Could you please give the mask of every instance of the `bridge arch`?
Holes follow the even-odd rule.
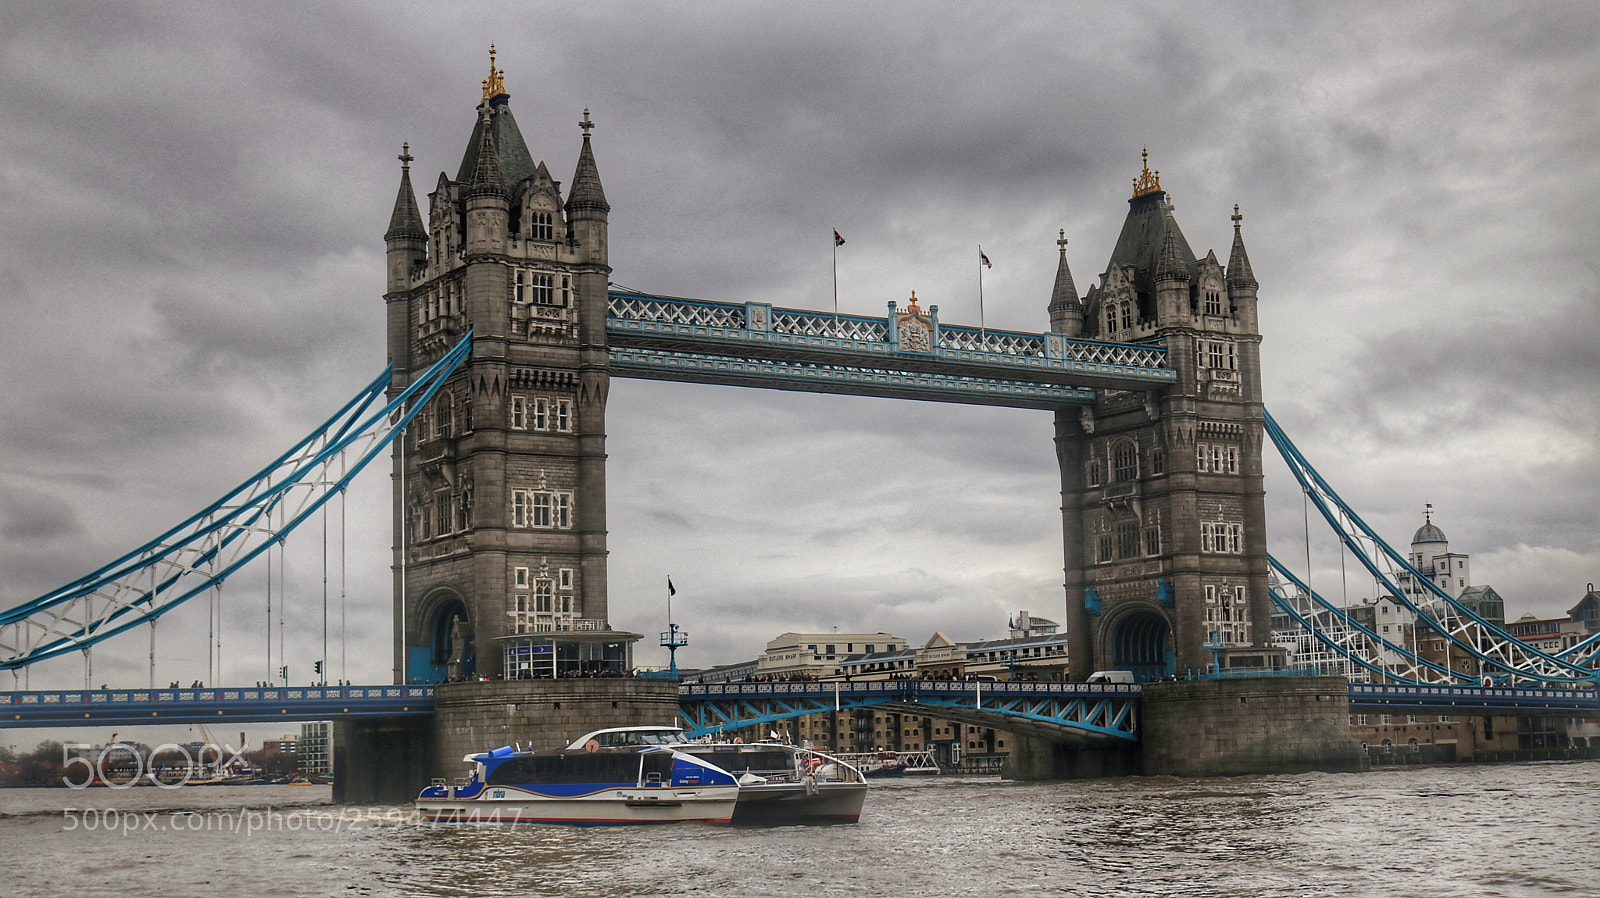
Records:
[[[423,623],[422,645],[414,648],[410,666],[410,678],[440,682],[451,676],[470,676],[476,673],[476,649],[473,623],[467,603],[459,591],[451,588],[439,588],[427,594],[421,602],[418,618]]]
[[[1175,672],[1175,658],[1172,641],[1172,623],[1156,603],[1140,602],[1122,606],[1105,623],[1100,631],[1103,642],[1097,657],[1110,658],[1109,668],[1132,671],[1136,680],[1143,682],[1161,678]]]

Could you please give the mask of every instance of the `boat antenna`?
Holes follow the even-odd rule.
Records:
[[[676,653],[677,649],[686,645],[688,641],[686,633],[682,632],[676,624],[672,622],[671,607],[672,596],[676,593],[669,574],[667,578],[667,619],[669,630],[660,634],[660,646],[669,648],[670,662],[670,678],[674,680],[679,679],[676,664]]]

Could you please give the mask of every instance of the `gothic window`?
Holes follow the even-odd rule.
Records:
[[[1239,451],[1237,447],[1230,446],[1226,447],[1223,460],[1225,473],[1231,474],[1235,474],[1239,473]]]
[[[434,517],[437,523],[438,535],[443,536],[453,532],[457,529],[454,518],[457,506],[448,492],[441,492],[434,495]]]
[[[555,430],[559,432],[572,432],[572,401],[567,399],[557,399],[555,405]]]
[[[1144,532],[1144,554],[1148,556],[1160,555],[1161,551],[1161,544],[1159,527],[1149,527]]]
[[[558,588],[564,591],[569,591],[573,589],[574,575],[573,569],[567,568],[563,568],[558,570]]]
[[[1098,486],[1101,482],[1101,477],[1100,464],[1098,459],[1090,459],[1087,465],[1087,475],[1086,477],[1088,486]]]
[[[534,399],[533,422],[533,427],[537,430],[546,430],[548,427],[549,407],[549,403],[547,399],[542,397],[538,397]]]
[[[1217,370],[1236,370],[1236,348],[1233,342],[1222,340],[1200,340],[1198,344],[1198,364],[1206,368]]]
[[[516,567],[514,570],[514,585],[516,589],[527,589],[529,581],[529,568],[525,567]]]
[[[1097,560],[1101,563],[1109,562],[1115,559],[1113,552],[1114,548],[1111,535],[1107,534],[1103,534],[1098,538],[1097,551]]]
[[[557,305],[556,299],[555,278],[553,274],[518,268],[515,272],[513,300],[517,303],[550,306]]]
[[[1150,453],[1150,459],[1149,463],[1151,475],[1160,475],[1164,473],[1164,453],[1162,449],[1158,448],[1153,448]]]
[[[1208,444],[1197,444],[1197,449],[1196,468],[1197,472],[1208,472],[1208,462],[1209,448]]]
[[[512,495],[512,526],[539,529],[570,529],[573,524],[573,495],[570,491],[526,490],[513,490]]]
[[[1128,441],[1117,442],[1113,448],[1112,457],[1112,481],[1117,482],[1125,482],[1134,480],[1137,476],[1137,454],[1134,444]]]
[[[531,228],[529,236],[532,239],[549,241],[554,239],[553,218],[551,212],[533,212],[531,216]]]
[[[1129,558],[1139,556],[1140,538],[1138,523],[1129,521],[1118,524],[1116,530],[1117,554],[1119,558]]]
[[[1223,313],[1220,292],[1214,289],[1205,291],[1205,314],[1211,316],[1221,316]]]
[[[1129,302],[1126,302],[1121,305],[1121,328],[1126,330],[1131,328],[1133,324],[1132,316],[1133,304]]]
[[[528,412],[526,399],[521,396],[512,396],[511,401],[511,417],[510,426],[514,429],[522,430],[528,428]]]
[[[537,579],[535,583],[535,611],[539,613],[551,613],[553,609],[553,581],[546,579]]]

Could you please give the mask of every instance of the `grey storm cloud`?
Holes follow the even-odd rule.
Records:
[[[531,152],[569,181],[586,106],[611,212],[613,281],[662,294],[832,309],[834,227],[847,237],[837,256],[840,312],[876,316],[914,291],[948,322],[1043,330],[1062,229],[1078,289],[1087,291],[1108,260],[1145,147],[1193,247],[1226,258],[1235,203],[1260,284],[1267,405],[1332,483],[1393,542],[1408,541],[1424,505],[1516,613],[1560,614],[1600,572],[1596,476],[1600,127],[1592,109],[1600,79],[1600,10],[1590,4],[1011,4],[986,12],[958,3],[596,5],[529,14],[518,4],[114,4],[65,2],[0,7],[0,377],[0,604],[15,605],[108,561],[210,502],[311,429],[383,368],[383,233],[396,192],[401,142],[409,142],[420,193],[460,163],[492,41]],[[690,631],[689,665],[748,659],[783,630],[891,631],[919,643],[937,628],[958,639],[997,636],[1011,611],[1061,615],[1059,495],[1050,414],[617,380],[608,407],[611,618],[643,634],[664,628],[666,575],[679,586],[673,614]],[[349,490],[343,551],[352,678],[389,677],[388,478],[376,469]],[[286,662],[301,672],[320,651],[320,537],[290,540]],[[247,682],[265,674],[264,579],[255,572],[224,589],[225,676]],[[162,621],[158,680],[204,677],[204,611]],[[1302,558],[1301,501],[1284,471],[1268,466],[1269,539],[1276,554]],[[95,668],[142,681],[143,637],[121,657],[109,646]],[[33,684],[82,682],[76,659],[36,670]],[[1339,561],[1315,538],[1311,575],[1336,583]],[[978,304],[976,245],[994,260]]]

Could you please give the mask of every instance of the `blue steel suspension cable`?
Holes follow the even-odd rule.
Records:
[[[0,658],[0,669],[12,669],[85,648],[158,617],[223,580],[280,541],[314,513],[378,455],[396,433],[402,432],[470,352],[472,331],[383,408],[366,414],[388,385],[391,373],[388,369],[330,418],[272,463],[197,514],[153,540],[96,571],[32,601],[0,613],[0,634],[10,627],[18,636],[10,643],[17,649],[11,657]],[[283,503],[290,489],[315,486],[302,482],[310,472],[324,465],[366,434],[373,442],[337,480],[323,482],[330,487],[275,530],[257,523]],[[87,598],[124,577],[163,563],[177,571],[151,588],[137,591],[110,613],[85,613],[76,628],[63,631],[54,625],[77,623],[54,609]],[[223,547],[254,533],[265,534],[264,541],[219,569],[213,566]],[[23,649],[25,627],[55,631],[55,637]],[[328,441],[309,458],[297,461],[275,484],[270,482],[285,464],[321,440]],[[161,594],[186,576],[200,575],[202,583],[174,594]],[[222,515],[216,514],[241,496],[250,496]],[[191,552],[195,558],[187,563],[174,557]],[[46,624],[32,619],[35,614],[51,619]],[[215,545],[206,545],[203,540],[215,536]],[[201,564],[214,570],[200,574]]]
[[[1391,591],[1397,600],[1414,613],[1426,617],[1432,617],[1396,586],[1338,521],[1338,517],[1322,498],[1324,494],[1336,504],[1340,513],[1372,541],[1389,560],[1412,574],[1413,578],[1460,615],[1488,631],[1503,644],[1511,645],[1568,673],[1561,675],[1508,667],[1505,659],[1485,654],[1480,647],[1446,632],[1442,621],[1439,631],[1450,642],[1481,661],[1516,675],[1553,682],[1593,681],[1597,672],[1552,655],[1521,641],[1441,590],[1377,535],[1332,489],[1264,409],[1263,413],[1266,430],[1295,477],[1343,542],[1370,573]]]

